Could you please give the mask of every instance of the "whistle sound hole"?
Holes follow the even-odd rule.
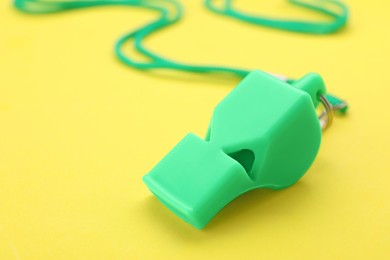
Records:
[[[255,158],[253,151],[246,149],[244,149],[237,152],[229,154],[229,156],[235,160],[243,166],[248,175],[250,175],[253,165]]]

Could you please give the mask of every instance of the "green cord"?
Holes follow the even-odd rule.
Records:
[[[246,76],[251,70],[246,70],[220,66],[194,65],[184,64],[169,60],[159,55],[154,53],[143,46],[143,40],[152,33],[164,28],[177,22],[183,17],[183,10],[182,6],[178,1],[174,0],[113,0],[91,1],[81,1],[65,2],[53,1],[31,0],[15,0],[15,7],[27,13],[43,14],[64,11],[79,8],[108,5],[117,5],[141,7],[159,12],[159,17],[146,25],[139,28],[126,34],[119,39],[115,45],[115,54],[121,61],[127,65],[141,70],[156,69],[162,68],[169,69],[192,72],[205,73],[220,72],[231,73],[241,78]],[[134,40],[134,49],[149,59],[149,62],[138,62],[125,54],[123,48],[124,44],[130,40]]]
[[[15,0],[14,4],[16,8],[24,12],[32,14],[44,14],[65,11],[74,9],[98,6],[114,5],[131,6],[150,9],[159,13],[159,17],[148,24],[126,34],[119,39],[115,45],[115,54],[121,61],[127,65],[141,70],[158,69],[162,68],[183,71],[201,73],[229,73],[241,78],[245,77],[251,70],[220,66],[198,65],[193,65],[176,62],[163,57],[149,50],[143,46],[143,40],[152,33],[169,26],[179,21],[183,16],[183,8],[179,1],[173,0],[102,0],[80,1],[21,0]],[[326,23],[285,20],[279,20],[256,16],[247,15],[235,10],[232,6],[232,0],[224,0],[224,5],[221,9],[215,6],[213,0],[204,0],[205,7],[214,12],[229,16],[233,18],[251,23],[285,30],[315,34],[321,34],[334,32],[344,26],[348,17],[348,8],[343,4],[333,0],[316,0],[316,4],[305,3],[301,0],[288,0],[292,3],[330,16],[335,19],[331,22]],[[123,51],[124,44],[130,40],[134,41],[134,49],[149,59],[149,62],[139,62],[126,55]],[[341,11],[338,13],[333,11],[325,6],[328,2],[339,7]],[[329,95],[331,100],[336,100],[341,102],[338,98]],[[287,82],[292,82],[294,79],[287,79]]]
[[[117,42],[115,46],[115,52],[118,58],[127,65],[141,69],[152,69],[163,68],[184,71],[201,73],[220,72],[232,73],[240,77],[243,77],[248,74],[250,70],[239,69],[220,66],[194,65],[184,64],[169,60],[158,55],[145,48],[142,43],[145,37],[156,31],[179,21],[183,15],[183,10],[181,4],[174,0],[164,0],[163,4],[172,4],[174,8],[174,12],[169,13],[168,10],[161,7],[153,6],[155,10],[160,10],[160,17],[156,20],[141,28],[131,32],[121,37]],[[123,47],[126,41],[133,39],[135,49],[140,53],[150,59],[150,62],[145,62],[143,63],[137,62],[128,57],[123,51]],[[160,1],[145,1],[148,2],[162,2]]]
[[[267,17],[250,15],[240,12],[233,8],[232,4],[233,0],[224,0],[223,5],[219,7],[214,4],[215,0],[205,0],[205,4],[208,9],[218,14],[229,16],[233,18],[253,24],[275,28],[289,31],[313,34],[328,34],[336,31],[345,26],[349,15],[347,7],[341,2],[333,0],[313,0],[309,1],[295,0],[287,0],[292,4],[329,16],[332,20],[329,22],[312,22],[295,20],[285,19],[275,19]],[[334,11],[330,6],[336,7],[339,11]]]

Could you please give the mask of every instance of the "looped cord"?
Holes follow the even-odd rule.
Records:
[[[238,20],[253,24],[270,27],[278,29],[296,32],[312,34],[327,34],[332,33],[344,27],[348,19],[349,13],[347,6],[341,2],[334,0],[287,0],[292,4],[316,12],[329,16],[332,20],[328,22],[305,21],[288,19],[277,19],[256,15],[248,15],[233,8],[233,0],[223,0],[222,5],[216,5],[214,0],[205,0],[205,6],[210,10],[215,13],[231,17]],[[335,7],[337,11],[334,10]]]
[[[98,0],[64,1],[42,0],[14,0],[14,6],[21,11],[31,14],[44,14],[67,11],[74,9],[111,5],[122,6],[131,6],[149,9],[159,13],[158,18],[147,24],[120,37],[116,43],[114,50],[117,57],[125,64],[134,68],[142,70],[159,69],[168,69],[199,73],[229,73],[241,78],[245,77],[252,70],[221,66],[201,65],[194,65],[176,62],[161,56],[146,48],[143,44],[143,40],[148,36],[153,33],[176,23],[183,17],[183,8],[180,2],[176,0]],[[279,20],[255,16],[247,15],[236,10],[232,6],[232,0],[224,0],[224,7],[220,8],[216,7],[213,0],[205,0],[204,5],[211,11],[251,23],[291,31],[318,34],[330,33],[336,31],[345,25],[348,15],[348,8],[343,4],[334,0],[317,0],[315,2],[332,3],[340,7],[341,12],[337,13],[319,4],[312,4],[306,3],[301,0],[289,0],[291,3],[326,14],[334,18],[332,22],[327,23],[295,21],[291,20]],[[148,59],[147,63],[138,61],[125,54],[124,49],[125,43],[132,41],[135,50]],[[337,97],[328,95],[333,102],[341,102]],[[288,82],[295,81],[292,79],[282,79]]]

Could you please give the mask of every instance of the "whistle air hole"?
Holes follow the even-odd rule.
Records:
[[[245,149],[229,154],[228,155],[233,159],[242,165],[249,176],[250,176],[253,165],[254,164],[255,156],[253,151],[246,149]]]

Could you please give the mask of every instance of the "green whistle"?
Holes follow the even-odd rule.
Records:
[[[290,186],[299,180],[313,163],[320,146],[322,133],[320,124],[316,111],[316,107],[320,100],[320,96],[326,92],[322,78],[317,74],[311,73],[290,85],[266,73],[259,71],[253,71],[236,86],[215,108],[205,140],[190,133],[183,138],[143,179],[150,190],[159,200],[181,218],[197,228],[201,229],[226,205],[241,194],[257,188],[283,189]]]

